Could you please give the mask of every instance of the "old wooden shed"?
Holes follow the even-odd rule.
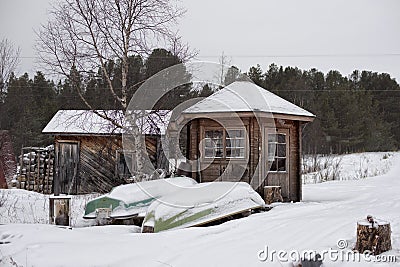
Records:
[[[123,150],[122,141],[122,131],[109,121],[88,110],[59,110],[43,130],[44,134],[54,134],[55,156],[55,162],[54,166],[55,172],[53,186],[54,193],[76,194],[94,192],[108,192],[115,186],[125,183],[131,175],[130,170],[135,169],[135,152]],[[148,116],[149,120],[142,124],[141,130],[145,137],[146,148],[150,159],[155,168],[168,168],[168,162],[161,156],[160,138],[164,134],[169,117],[169,111],[160,111],[163,116],[157,115],[155,120],[151,119],[152,115]],[[115,121],[122,121],[124,117],[123,111],[99,111]]]
[[[184,125],[188,128],[188,145],[186,157],[190,160],[190,166],[193,178],[200,182],[223,181],[246,181],[263,196],[265,186],[281,186],[283,201],[300,201],[302,197],[301,168],[301,133],[302,125],[313,120],[315,116],[311,113],[264,89],[250,82],[235,82],[186,109],[177,120],[175,128],[178,129]]]

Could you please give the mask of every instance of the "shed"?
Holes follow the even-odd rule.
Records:
[[[76,194],[94,192],[108,192],[115,186],[125,183],[127,178],[131,176],[128,165],[134,169],[135,161],[135,151],[122,151],[122,130],[106,119],[101,117],[89,110],[59,110],[43,130],[44,134],[54,134],[55,156],[55,162],[54,167],[55,171],[53,189],[55,194],[61,193]],[[145,137],[146,148],[150,159],[155,168],[168,168],[168,163],[163,157],[160,140],[168,124],[170,111],[162,110],[156,113],[149,113],[140,128]],[[123,124],[124,114],[119,110],[97,110],[101,114]]]
[[[302,197],[301,168],[301,133],[302,125],[313,120],[315,115],[276,95],[250,82],[244,81],[238,81],[227,86],[183,111],[176,123],[182,128],[185,124],[188,129],[188,147],[186,156],[191,162],[192,176],[199,182],[224,181],[246,181],[263,197],[265,186],[281,186],[283,201],[300,201]]]

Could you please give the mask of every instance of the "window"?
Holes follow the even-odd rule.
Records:
[[[245,154],[245,141],[244,130],[229,130],[227,131],[226,140],[226,157],[229,158],[244,158]]]
[[[223,156],[223,131],[221,130],[208,130],[206,131],[205,132],[205,158],[222,158]]]
[[[205,130],[205,134],[204,157],[207,158],[245,158],[245,141],[246,143],[245,134],[245,130],[241,129],[230,129],[226,131],[221,129],[216,130]]]
[[[135,152],[131,151],[127,152],[121,151],[117,151],[116,166],[116,175],[122,178],[128,178],[132,176],[130,171],[135,171],[136,169],[136,161]]]
[[[287,159],[286,150],[287,149],[286,144],[286,135],[284,134],[268,134],[268,163],[269,171],[274,172],[286,172],[286,163]]]

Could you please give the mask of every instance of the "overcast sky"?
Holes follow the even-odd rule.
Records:
[[[247,71],[249,67],[259,63],[264,70],[272,63],[285,66],[296,66],[303,69],[316,68],[324,72],[333,69],[339,70],[343,75],[348,75],[355,69],[390,73],[399,83],[400,79],[400,36],[399,32],[400,20],[400,0],[359,0],[355,1],[343,0],[328,1],[320,0],[277,0],[273,1],[267,0],[235,1],[229,0],[182,0],[181,5],[187,9],[187,13],[178,26],[184,39],[193,48],[199,51],[198,59],[217,62],[223,52],[231,60],[231,64],[238,66],[243,71]],[[50,7],[49,0],[0,0],[0,38],[7,37],[22,49],[22,58],[18,73],[32,72],[38,68],[34,65],[35,55],[33,47],[35,37],[34,30],[47,20],[47,11]]]

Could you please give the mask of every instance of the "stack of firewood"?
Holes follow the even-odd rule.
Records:
[[[53,193],[53,182],[54,172],[53,174],[54,166],[54,146],[49,146],[45,148],[31,147],[23,148],[19,157],[17,171],[17,183],[16,187],[22,189],[47,194]]]

